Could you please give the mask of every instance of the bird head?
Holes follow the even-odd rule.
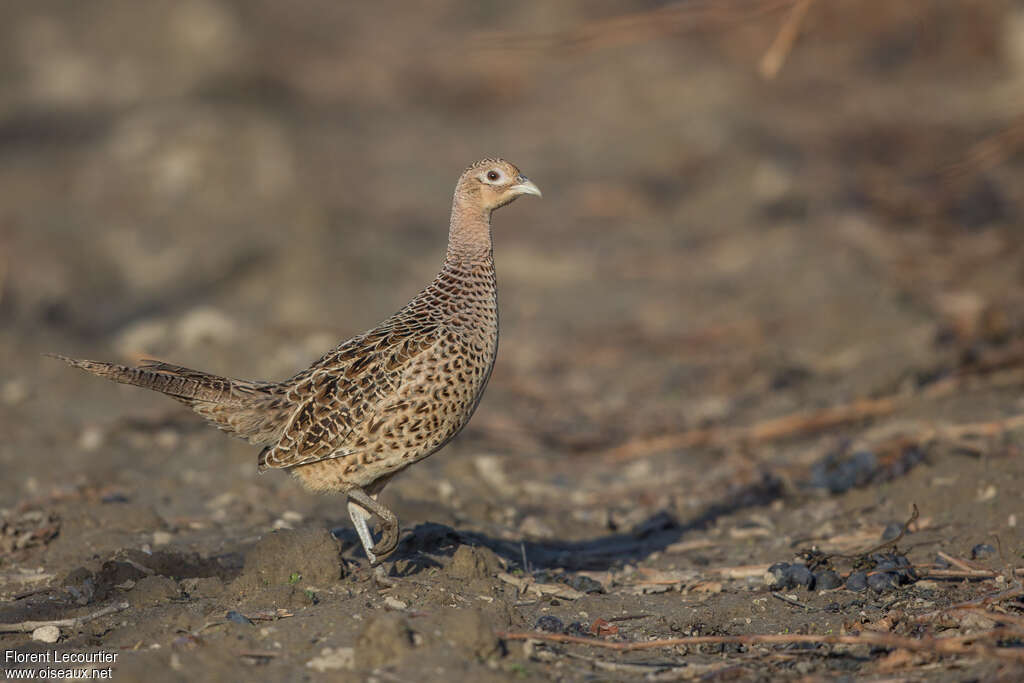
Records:
[[[474,164],[463,173],[458,184],[457,193],[463,199],[477,204],[482,208],[490,211],[506,205],[521,195],[529,195],[542,196],[538,187],[519,171],[517,167],[503,159],[484,159]]]

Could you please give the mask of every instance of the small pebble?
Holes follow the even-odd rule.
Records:
[[[543,615],[537,619],[535,626],[536,630],[544,631],[554,633],[560,633],[564,631],[564,624],[562,620],[553,615]]]
[[[846,589],[856,592],[860,592],[866,590],[868,586],[866,573],[858,571],[851,573],[847,580],[846,585]]]
[[[84,451],[91,452],[98,450],[103,444],[105,440],[105,433],[97,426],[90,425],[85,428],[79,437],[78,443],[78,447]]]
[[[867,583],[870,588],[877,593],[881,593],[886,591],[895,589],[899,583],[899,579],[895,574],[886,572],[877,572],[867,576]]]
[[[340,670],[353,670],[355,667],[355,661],[354,648],[349,647],[343,648],[334,648],[326,647],[321,650],[320,656],[315,657],[306,663],[307,667],[322,673],[329,671]]]
[[[993,499],[997,496],[997,489],[994,485],[990,485],[985,488],[979,490],[976,499],[979,502],[986,502]]]
[[[0,390],[0,396],[2,396],[3,402],[10,406],[13,406],[23,402],[28,395],[28,386],[25,381],[16,379],[6,381]]]
[[[971,559],[975,560],[988,558],[996,553],[996,549],[991,545],[986,543],[982,543],[974,546],[971,551]]]
[[[842,580],[836,572],[832,570],[820,570],[814,573],[814,585],[819,590],[826,590],[838,588],[843,585]]]
[[[54,643],[58,641],[60,637],[60,631],[58,627],[53,625],[45,625],[39,627],[32,631],[31,639],[46,643]]]
[[[942,555],[937,555],[933,563],[936,569],[948,569],[951,565]]]
[[[180,442],[181,436],[176,430],[167,428],[169,429],[162,429],[155,434],[154,441],[158,447],[168,450],[176,448]]]
[[[392,596],[387,596],[384,600],[384,604],[387,608],[400,611],[407,609],[408,605],[403,601]]]

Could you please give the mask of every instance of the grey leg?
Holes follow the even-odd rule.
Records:
[[[373,539],[367,524],[367,521],[372,514],[351,500],[348,500],[348,510],[353,523],[369,561],[372,567],[378,560],[372,551],[373,543]]]
[[[347,493],[349,500],[349,510],[367,554],[371,559],[371,564],[390,555],[397,548],[399,537],[399,526],[397,518],[392,511],[376,500],[376,496],[370,496],[363,490],[359,488],[352,488]],[[366,525],[366,519],[371,513],[380,517],[382,537],[379,543],[371,547],[372,538]],[[357,521],[357,515],[353,511],[353,507],[359,510],[359,515],[366,515]],[[358,531],[361,524],[363,531]]]

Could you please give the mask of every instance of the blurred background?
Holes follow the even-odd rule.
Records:
[[[40,0],[0,6],[0,462],[0,494],[7,503],[58,487],[113,486],[173,517],[227,490],[253,502],[237,523],[260,529],[284,508],[345,523],[341,501],[308,496],[284,476],[255,477],[256,450],[203,427],[166,398],[81,375],[40,354],[47,351],[130,363],[148,357],[245,378],[282,379],[397,309],[434,275],[442,259],[453,183],[464,167],[482,156],[501,155],[519,165],[545,192],[542,201],[521,201],[495,215],[494,232],[503,326],[499,359],[488,393],[472,424],[451,448],[394,482],[386,494],[406,521],[444,518],[542,538],[587,536],[668,510],[683,518],[742,487],[811,462],[858,432],[864,416],[975,423],[1022,411],[1024,242],[1019,223],[1024,194],[1024,4],[1007,0],[814,0],[628,1],[366,3],[249,1]],[[844,406],[832,432],[798,444],[770,437],[753,449],[703,430],[733,429]],[[988,379],[893,407],[879,398],[918,396],[933,383],[969,375]]]

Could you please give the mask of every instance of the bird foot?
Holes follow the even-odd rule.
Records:
[[[396,521],[383,520],[380,525],[381,539],[372,547],[371,551],[376,558],[376,564],[393,553],[397,548],[399,540],[399,527]]]
[[[353,488],[348,491],[349,503],[349,512],[371,565],[376,566],[382,560],[394,552],[398,545],[399,535],[399,525],[398,520],[394,513],[360,488]],[[381,520],[380,524],[381,540],[375,544],[371,545],[373,540],[367,525],[367,519],[375,513]]]

